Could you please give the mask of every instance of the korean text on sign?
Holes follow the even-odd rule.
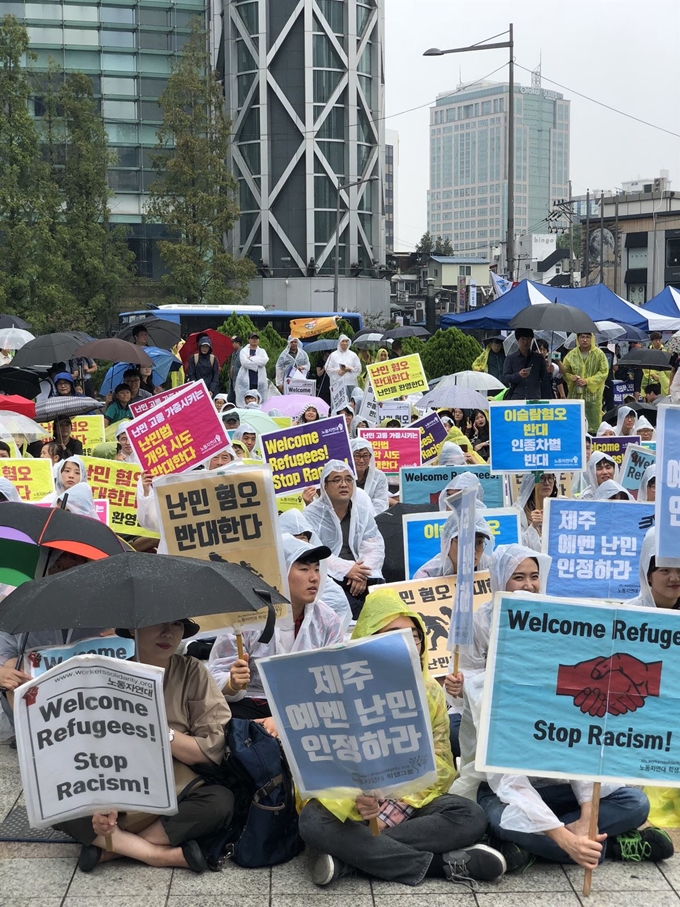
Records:
[[[402,429],[392,428],[359,428],[358,433],[359,437],[371,443],[376,466],[381,472],[398,473],[401,467],[421,466],[421,434],[419,428],[406,428]]]
[[[260,659],[259,666],[265,689],[297,787],[303,797],[349,791],[398,790],[418,782],[421,789],[436,777],[431,726],[423,676],[410,631],[395,631],[350,643],[345,646]]]
[[[106,438],[105,434],[104,419],[103,415],[83,415],[71,418],[72,427],[71,430],[71,437],[81,442],[84,456],[92,456],[95,447],[104,442]],[[42,422],[41,424],[51,435],[53,428],[53,422]]]
[[[494,401],[490,403],[490,465],[493,472],[568,471],[583,470],[585,463],[584,404],[582,400],[562,401],[553,400],[530,403],[515,401],[507,403]]]
[[[657,469],[656,492],[656,547],[657,567],[663,560],[667,561],[666,566],[673,566],[678,564],[678,531],[680,527],[680,407],[663,405],[659,407],[657,422]]]
[[[375,396],[378,402],[427,390],[428,386],[419,354],[414,354],[400,358],[371,364],[366,367],[371,380]]]
[[[141,528],[138,524],[136,494],[138,480],[142,473],[141,468],[135,464],[96,458],[84,457],[88,479],[95,501],[100,499],[108,501],[108,526],[116,532],[131,535],[158,538],[158,533]]]
[[[20,459],[6,459],[0,460],[0,474],[14,485],[22,501],[27,502],[36,502],[54,491],[54,483],[51,460],[43,459]]]

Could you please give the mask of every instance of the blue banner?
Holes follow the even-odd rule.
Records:
[[[349,792],[403,790],[418,781],[418,790],[427,787],[436,777],[432,732],[422,670],[410,630],[401,630],[367,638],[338,647],[301,652],[261,659],[258,663],[265,690],[298,791],[304,797],[324,795],[343,796]]]
[[[584,501],[555,498],[545,500],[544,527],[544,550],[553,557],[546,591],[551,595],[625,600],[636,596],[640,593],[639,576],[639,562],[642,542],[647,531],[654,523],[654,502],[597,501]]]
[[[677,718],[680,683],[680,613],[663,609],[616,608],[592,603],[570,603],[515,593],[496,597],[485,684],[485,692],[477,754],[477,769],[530,775],[620,781],[636,784],[680,786],[680,735]]]
[[[530,403],[520,401],[502,402],[490,401],[489,417],[490,433],[490,467],[493,472],[568,471],[581,471],[585,466],[585,437],[584,404],[582,400],[553,400]]]
[[[657,447],[656,514],[657,531],[656,536],[656,557],[677,564],[680,558],[680,547],[678,543],[678,529],[680,525],[680,452],[680,407],[663,405],[658,408],[657,429]]]
[[[488,507],[499,508],[504,506],[503,477],[499,475],[493,475],[487,465],[477,466],[423,466],[415,468],[403,468],[400,472],[400,482],[401,502],[409,504],[438,504],[439,495],[455,477],[464,473],[471,473],[477,476],[482,486],[484,494],[484,502]]]

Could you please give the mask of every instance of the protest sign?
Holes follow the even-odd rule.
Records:
[[[378,362],[367,365],[367,371],[371,381],[376,398],[379,402],[428,390],[428,385],[419,354],[413,354],[407,356],[382,362]]]
[[[30,826],[41,828],[110,808],[156,814],[174,814],[177,810],[172,760],[163,692],[163,669],[147,665],[92,655],[74,657],[19,687],[15,692],[14,715],[20,768]]]
[[[346,463],[354,473],[354,464],[344,416],[334,416],[329,418],[283,430],[263,434],[259,440],[265,460],[272,469],[275,493],[291,494],[309,486],[318,484],[324,465],[331,459],[337,459]]]
[[[447,500],[452,511],[458,514],[457,561],[457,581],[448,640],[449,650],[456,650],[454,673],[457,673],[457,647],[461,645],[473,645],[473,583],[476,540],[475,535],[475,513],[476,491],[472,488],[467,488]]]
[[[133,657],[135,649],[134,640],[115,636],[85,638],[71,645],[38,647],[27,649],[25,653],[25,665],[30,676],[35,677],[41,676],[49,670],[73,657],[83,655],[98,655],[120,660],[126,660]]]
[[[316,396],[316,381],[313,379],[305,379],[300,377],[298,378],[285,378],[283,388],[284,395],[297,395]]]
[[[639,595],[639,561],[642,542],[647,531],[654,523],[654,504],[645,502],[570,500],[555,498],[544,501],[543,538],[543,550],[553,558],[548,578],[547,594],[624,600]]]
[[[380,790],[382,796],[389,796],[389,792],[423,788],[434,782],[436,775],[432,731],[422,669],[410,631],[400,630],[374,636],[332,648],[300,652],[260,659],[258,664],[265,691],[298,792],[303,799],[315,796],[346,796],[350,793]]]
[[[94,508],[97,516],[96,518],[105,525],[109,525],[110,515],[109,517],[110,506],[109,501],[104,499],[94,500]]]
[[[71,437],[79,441],[83,447],[83,456],[91,456],[95,446],[106,441],[104,415],[82,415],[71,417]],[[54,422],[50,421],[38,423],[52,435]],[[46,438],[43,443],[48,443]]]
[[[337,382],[331,385],[330,389],[331,407],[331,414],[335,414],[349,404],[349,400],[345,383]]]
[[[679,556],[676,530],[680,527],[680,406],[660,405],[658,409],[657,426],[657,464],[658,462],[655,499],[656,505],[656,548],[657,566],[674,566],[678,564]]]
[[[292,417],[288,416],[269,416],[280,428],[288,428],[292,426],[293,422]]]
[[[408,427],[411,422],[411,412],[410,405],[405,401],[391,401],[378,404],[378,420],[381,424],[386,419],[399,421],[402,427]]]
[[[656,461],[656,453],[640,445],[631,444],[627,446],[621,467],[619,479],[620,484],[635,497],[637,497],[645,470]]]
[[[371,443],[376,467],[382,472],[393,473],[398,473],[401,467],[420,466],[421,462],[421,433],[419,428],[359,428],[357,436]]]
[[[7,459],[0,460],[0,474],[14,485],[22,501],[27,502],[36,502],[55,491],[51,460],[45,458],[29,459]]]
[[[148,398],[130,403],[130,409],[134,417],[141,415],[165,403],[179,393],[191,388],[193,383],[187,383],[169,390],[163,391]]]
[[[448,433],[441,419],[437,413],[429,413],[411,424],[412,428],[420,428],[421,432],[421,439],[422,463],[426,464],[432,461],[438,457],[441,447]]]
[[[632,444],[639,446],[641,442],[639,436],[603,436],[601,437],[593,437],[591,448],[592,452],[602,452],[615,461],[618,466],[622,464],[627,447]]]
[[[633,381],[625,381],[615,380],[612,382],[613,392],[613,403],[615,407],[622,405],[627,396],[633,396],[635,392],[635,386]]]
[[[364,393],[358,415],[361,420],[365,420],[371,424],[377,424],[379,417],[379,413],[378,404],[375,397],[371,383],[367,381]]]
[[[493,472],[524,472],[540,470],[554,472],[582,470],[585,466],[584,406],[583,400],[551,400],[532,403],[521,401],[490,401],[489,415],[490,437],[490,467]]]
[[[192,383],[159,406],[135,418],[127,428],[128,439],[144,471],[151,473],[154,477],[174,473],[181,473],[207,462],[213,455],[227,447],[229,442],[221,419],[214,406],[204,381]]]
[[[456,586],[456,575],[451,575],[397,583],[391,583],[381,587],[394,589],[399,595],[403,602],[419,614],[425,624],[428,646],[428,669],[433,678],[448,675],[451,655],[448,645],[448,638],[451,615]],[[491,598],[490,577],[488,571],[474,572],[473,589],[474,593],[473,604],[474,611]]]
[[[154,538],[159,538],[158,533],[140,527],[137,518],[137,506],[136,493],[138,480],[142,473],[141,467],[136,464],[97,458],[83,457],[87,472],[87,480],[95,500],[107,500],[109,504],[108,525],[117,533]]]
[[[289,510],[295,509],[303,511],[305,507],[304,501],[301,494],[292,494],[290,495],[277,495],[276,502],[277,511],[279,515]]]
[[[503,593],[495,597],[476,762],[476,770],[533,776],[680,786],[680,736],[677,730],[677,691],[680,687],[680,661],[676,655],[680,640],[680,614],[666,609],[613,608],[598,602],[566,602],[545,597]]]
[[[433,557],[440,553],[440,539],[442,527],[450,515],[450,511],[442,513],[419,513],[402,515],[405,571],[407,579],[412,579],[420,567]],[[479,511],[479,516],[483,516],[494,538],[494,547],[503,544],[521,543],[520,514],[515,508],[494,508]]]
[[[477,466],[456,466],[407,468],[400,471],[401,502],[407,504],[438,504],[439,495],[456,476],[466,473],[476,475],[482,486],[485,504],[489,507],[499,508],[504,506],[503,476],[493,474],[487,464]]]

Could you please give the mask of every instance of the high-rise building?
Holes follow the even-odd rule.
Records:
[[[449,237],[455,250],[488,255],[490,250],[505,243],[507,223],[507,185],[508,85],[482,81],[439,95],[430,113],[430,187],[428,193],[428,230],[433,236]],[[541,87],[540,74],[534,73],[531,88],[515,84],[515,161],[514,210],[516,235],[540,232],[554,200],[568,196],[569,165],[570,103],[561,94]]]
[[[385,160],[384,175],[385,232],[385,243],[386,253],[389,254],[395,251],[397,215],[398,187],[399,145],[399,133],[394,130],[386,130]]]
[[[162,225],[144,224],[145,194],[154,177],[149,154],[157,143],[156,133],[162,119],[158,99],[165,88],[173,60],[191,35],[192,24],[197,16],[202,25],[206,25],[207,0],[82,0],[76,3],[65,0],[43,0],[39,3],[0,0],[0,18],[10,13],[27,26],[31,49],[38,58],[29,64],[38,73],[47,71],[52,60],[65,72],[82,71],[92,79],[95,96],[99,99],[111,148],[117,158],[109,171],[109,184],[115,195],[111,202],[111,222],[128,226],[128,243],[136,254],[136,268],[141,277],[158,278],[162,269],[156,242],[166,234]],[[32,99],[33,113],[38,120],[45,110],[36,82],[36,93]]]

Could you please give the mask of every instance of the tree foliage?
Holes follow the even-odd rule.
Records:
[[[223,91],[210,65],[205,33],[196,27],[171,75],[159,103],[163,111],[163,121],[158,133],[159,143],[152,160],[157,177],[149,189],[148,219],[165,224],[173,240],[159,242],[160,255],[168,270],[163,280],[175,297],[186,303],[228,304],[240,301],[248,295],[248,279],[256,275],[251,260],[234,258],[224,247],[225,236],[240,216],[236,196],[238,185],[227,164],[231,123],[226,113]]]
[[[465,334],[456,328],[449,328],[437,332],[427,341],[421,354],[421,358],[427,375],[429,379],[452,374],[461,371],[470,369],[473,361],[481,352],[481,347],[474,337]]]
[[[419,242],[416,246],[416,252],[423,254],[430,254],[446,256],[451,256],[455,253],[450,239],[439,236],[435,239],[428,231],[421,238]]]

